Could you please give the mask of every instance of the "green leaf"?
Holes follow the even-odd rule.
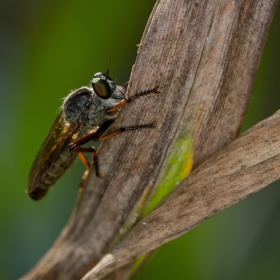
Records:
[[[142,218],[146,216],[155,208],[156,208],[163,199],[182,181],[188,176],[192,169],[193,163],[193,140],[189,137],[181,138],[177,141],[168,161],[167,168],[160,183],[158,187],[147,204],[142,213]]]

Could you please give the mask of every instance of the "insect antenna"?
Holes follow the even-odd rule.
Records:
[[[108,68],[106,72],[106,76],[105,81],[108,79],[111,80],[110,76],[109,75],[110,70],[111,66],[111,58],[110,61]]]

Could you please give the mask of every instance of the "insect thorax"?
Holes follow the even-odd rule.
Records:
[[[106,113],[111,108],[119,104],[123,100],[125,99],[125,90],[122,86],[116,85],[113,95],[107,99],[103,99],[96,95],[93,89],[88,87],[83,87],[70,93],[65,99],[62,108],[64,115],[65,119],[71,123],[76,123],[80,126],[90,127],[99,126],[109,119],[113,119],[117,117],[117,114],[111,116]]]

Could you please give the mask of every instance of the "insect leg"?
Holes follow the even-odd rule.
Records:
[[[161,93],[157,90],[159,86],[160,85],[155,85],[152,89],[140,92],[141,93],[137,93],[131,97],[128,98],[124,100],[117,105],[113,107],[107,111],[107,114],[110,115],[114,114],[115,111],[123,107],[132,101],[142,96],[148,95],[152,93],[158,94]]]
[[[90,166],[90,164],[83,153],[87,152],[91,152],[92,154],[93,163],[95,166],[96,174],[98,177],[102,177],[99,171],[99,168],[97,154],[96,150],[94,147],[88,148],[79,147],[86,143],[87,143],[92,140],[98,139],[112,124],[115,120],[109,120],[100,126],[100,128],[95,132],[87,135],[83,137],[78,140],[73,142],[68,146],[68,150],[70,151],[77,152],[80,158],[87,168],[88,170]]]
[[[156,121],[154,120],[147,124],[139,125],[128,127],[122,127],[102,137],[102,135],[109,127],[113,122],[115,120],[111,120],[106,122],[94,133],[92,133],[76,141],[71,143],[68,147],[69,151],[77,152],[80,157],[82,161],[86,166],[88,168],[89,168],[89,164],[86,158],[82,153],[87,152],[91,152],[92,154],[93,162],[95,166],[96,170],[96,175],[100,177],[103,177],[100,175],[98,161],[97,157],[97,153],[94,147],[90,148],[83,148],[79,146],[83,145],[91,140],[98,142],[96,141],[103,141],[129,130],[135,130],[145,128],[150,128],[154,127]]]
[[[88,143],[89,141],[97,139],[105,133],[106,130],[111,126],[114,121],[115,120],[109,120],[101,125],[99,129],[93,133],[91,133],[83,137],[76,141],[74,141],[68,145],[68,150],[71,151],[76,148],[83,145],[84,144]],[[99,140],[95,140],[97,141]]]
[[[98,162],[96,149],[94,147],[84,148],[78,147],[73,149],[72,148],[72,152],[77,152],[81,160],[85,165],[88,170],[90,166],[90,164],[87,159],[83,153],[88,152],[92,153],[92,158],[94,166],[95,164],[96,176],[101,177],[103,177],[100,175]]]
[[[82,148],[76,148],[76,151],[74,148],[73,152],[77,152],[82,162],[89,171],[90,165],[90,164],[85,155],[84,156],[84,152],[87,152],[96,153],[95,149],[94,148],[90,148],[93,150],[88,151],[88,150],[86,151]]]
[[[125,90],[126,91],[128,87],[129,82],[126,82],[123,86],[123,87]]]
[[[93,140],[95,141],[103,141],[115,136],[126,131],[131,130],[135,130],[145,128],[151,128],[155,126],[156,121],[154,120],[152,120],[149,124],[137,125],[138,126],[125,127],[121,127],[121,128],[114,131],[102,137],[100,137]]]

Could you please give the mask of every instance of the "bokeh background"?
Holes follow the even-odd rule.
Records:
[[[0,201],[0,279],[17,279],[34,266],[50,247],[68,220],[76,199],[78,186],[84,168],[78,160],[43,201],[37,203],[31,200],[25,193],[30,168],[33,160],[55,119],[62,98],[73,89],[88,84],[94,73],[106,70],[111,59],[111,76],[117,78],[121,84],[127,81],[136,56],[138,44],[155,0],[86,1],[44,0],[9,1],[1,0],[0,5],[0,127],[1,139],[0,168],[1,172]],[[136,277],[137,280],[162,279],[280,279],[280,194],[279,181],[210,219],[187,234],[165,245],[159,252]],[[243,131],[270,115],[280,108],[280,7],[278,7],[270,31],[260,65]]]

